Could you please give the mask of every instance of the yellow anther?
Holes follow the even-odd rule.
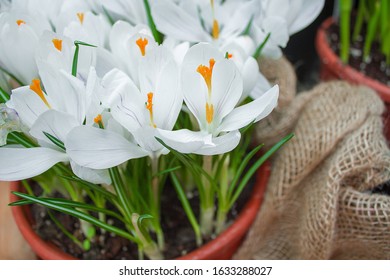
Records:
[[[218,39],[219,37],[219,24],[217,20],[215,18],[213,22],[212,35],[214,39]]]
[[[146,47],[148,44],[148,40],[145,38],[139,38],[136,42],[136,43],[138,46],[140,50],[142,56],[145,56],[146,52]]]
[[[48,108],[51,108],[50,104],[47,101],[45,95],[42,90],[40,84],[40,80],[38,79],[33,79],[31,83],[29,88],[37,94],[45,104]]]
[[[83,24],[84,18],[84,13],[77,13],[77,16],[81,24]]]
[[[23,24],[25,24],[27,23],[23,20],[20,19],[16,21],[17,25],[19,26]]]
[[[154,124],[153,115],[153,93],[151,92],[147,94],[147,102],[145,104],[146,108],[149,112],[150,118],[150,125],[155,128],[157,127],[155,123]]]
[[[99,114],[94,118],[94,123],[98,125],[101,129],[104,129],[103,121],[102,116],[103,115]]]
[[[62,40],[58,39],[57,40],[56,38],[52,40],[52,42],[54,46],[57,50],[61,52],[62,50]]]
[[[207,85],[209,92],[209,94],[211,94],[211,90],[212,76],[213,68],[215,64],[215,60],[213,58],[209,60],[209,67],[208,67],[204,65],[199,65],[197,69],[197,72],[201,74],[203,77]]]
[[[229,59],[233,58],[233,54],[229,54],[228,52],[227,57]]]
[[[206,120],[208,124],[211,124],[212,120],[213,122],[214,112],[214,108],[212,104],[206,103]]]

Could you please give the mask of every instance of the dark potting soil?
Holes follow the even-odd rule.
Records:
[[[63,251],[79,259],[88,259],[93,260],[112,259],[117,260],[138,259],[138,250],[135,244],[126,239],[107,232],[103,232],[98,228],[96,235],[91,244],[90,250],[84,251],[62,232],[54,223],[51,219],[46,208],[39,205],[32,205],[31,208],[34,229],[42,239],[49,241],[58,247]],[[194,233],[185,213],[182,208],[175,191],[172,187],[168,186],[164,189],[162,200],[162,207],[164,216],[162,218],[162,225],[165,236],[165,248],[164,255],[166,259],[173,259],[181,256],[197,248]],[[79,220],[70,216],[54,211],[51,212],[66,230],[70,232],[79,240],[84,240],[83,234],[81,230]],[[249,186],[246,187],[235,205],[230,212],[228,218],[230,222],[236,218],[250,196],[254,181],[253,179]],[[199,198],[195,191],[193,197],[189,200],[191,205],[195,212],[199,209]],[[116,226],[122,228],[121,223],[114,219],[109,219],[107,222]],[[34,191],[37,196],[41,194],[39,186],[36,186]],[[57,192],[54,196],[61,197]],[[211,240],[204,240],[205,243]]]
[[[383,183],[376,186],[372,189],[372,192],[373,194],[388,195],[390,196],[390,179],[389,181],[383,182]]]
[[[366,62],[363,58],[364,40],[363,41],[364,36],[359,36],[357,41],[351,40],[349,63],[350,66],[366,75],[387,85],[390,86],[390,65],[386,65],[386,58],[380,51],[380,47],[378,43],[374,42],[372,46],[370,55],[368,60]],[[329,43],[333,51],[338,55],[340,50],[340,45],[339,24],[335,22],[328,30],[328,37]],[[352,22],[351,27],[353,28],[354,24]],[[365,30],[361,31],[365,33]]]

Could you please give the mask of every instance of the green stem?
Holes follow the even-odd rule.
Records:
[[[125,188],[123,184],[118,167],[114,167],[109,169],[109,172],[114,188],[119,199],[119,202],[126,218],[126,220],[131,221],[132,212],[133,212],[130,204],[128,199],[127,198],[127,194],[125,190]]]
[[[360,35],[364,20],[365,8],[366,10],[365,0],[360,0],[359,3],[356,19],[355,28],[354,26],[353,40],[356,41],[357,41],[358,36]]]
[[[203,205],[200,210],[200,223],[201,231],[204,236],[210,236],[212,232],[213,227],[214,215],[215,211],[214,202],[214,193],[210,180],[203,175],[203,185],[205,196],[205,200]],[[203,168],[207,174],[209,174],[212,178],[212,172],[213,168],[212,163],[212,156],[203,156]]]
[[[229,189],[229,174],[230,158],[228,155],[224,160],[220,176],[220,194],[218,204],[217,220],[216,227],[216,233],[219,234],[224,230],[226,221],[227,211],[225,210],[227,205],[229,205],[228,197]]]
[[[350,18],[352,6],[352,0],[340,0],[340,42],[341,40],[340,55],[341,61],[346,64],[347,64],[349,60],[350,38]]]

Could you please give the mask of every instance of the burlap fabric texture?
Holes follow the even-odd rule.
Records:
[[[279,151],[273,161],[271,178],[268,185],[264,203],[246,239],[235,257],[237,259],[390,259],[390,196],[371,193],[375,186],[390,179],[390,153],[382,131],[383,127],[381,116],[385,106],[374,92],[366,88],[351,86],[343,82],[331,82],[318,85],[312,90],[298,95],[286,112],[290,121],[286,126],[297,135]]]
[[[266,118],[261,121],[256,127],[255,134],[255,142],[260,142],[265,144],[266,148],[270,147],[278,142],[283,136],[287,135],[288,126],[286,128],[284,119],[286,115],[286,109],[289,108],[290,104],[296,95],[297,80],[294,68],[288,60],[284,57],[277,60],[264,58],[259,59],[260,72],[263,74],[272,85],[278,84],[280,90],[277,108]]]

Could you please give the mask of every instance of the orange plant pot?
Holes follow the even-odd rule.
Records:
[[[250,198],[237,218],[225,231],[213,240],[207,243],[195,250],[177,259],[181,260],[219,260],[230,259],[237,250],[250,227],[254,221],[262,203],[265,191],[271,171],[270,163],[266,161],[257,172],[255,185]],[[40,238],[36,232],[32,229],[33,221],[28,207],[12,207],[12,212],[17,225],[22,234],[33,250],[38,257],[45,260],[75,260],[76,258],[64,252],[50,242]],[[22,191],[22,185],[18,182],[11,182],[11,191]],[[19,200],[16,196],[11,194],[10,200],[13,202]]]

